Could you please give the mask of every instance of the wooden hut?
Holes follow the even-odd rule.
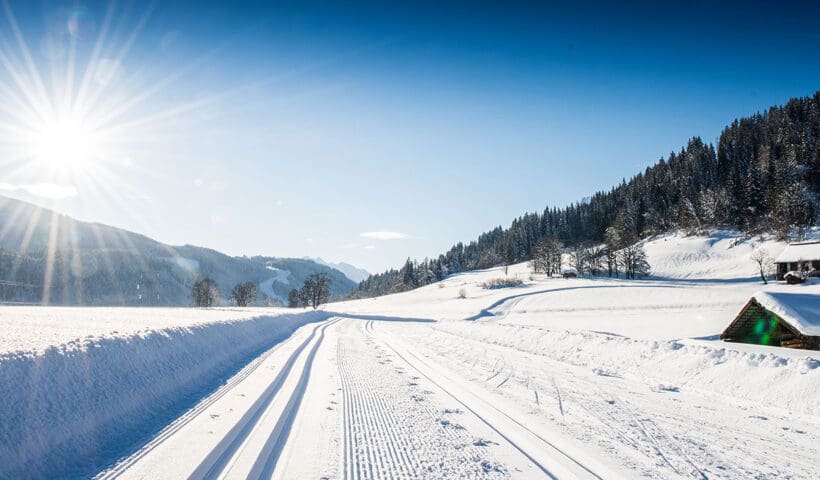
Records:
[[[775,260],[777,276],[777,280],[783,280],[787,272],[794,271],[807,272],[813,269],[820,270],[820,241],[809,241],[809,242],[790,243]]]
[[[578,272],[573,269],[565,269],[562,273],[562,277],[565,279],[575,278],[578,277]]]
[[[816,350],[820,350],[820,290],[814,293],[759,292],[749,300],[729,326],[723,332],[719,338],[725,341]]]

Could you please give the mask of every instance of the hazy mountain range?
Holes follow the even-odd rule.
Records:
[[[250,257],[232,257],[211,249],[189,245],[179,246],[167,245],[140,234],[102,224],[84,222],[29,203],[0,196],[0,301],[9,302],[63,304],[68,305],[190,305],[191,286],[198,278],[210,277],[219,284],[223,298],[227,298],[232,287],[239,282],[252,281],[260,285],[260,303],[264,292],[271,300],[284,301],[290,288],[299,288],[306,277],[312,273],[325,272],[332,280],[332,296],[343,296],[355,287],[356,283],[336,268],[308,259],[281,258],[264,256]]]

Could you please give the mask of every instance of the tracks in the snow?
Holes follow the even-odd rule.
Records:
[[[506,478],[506,469],[495,462],[488,446],[492,443],[475,436],[458,422],[467,414],[463,410],[445,407],[440,401],[441,396],[423,386],[419,377],[378,339],[372,335],[372,323],[355,321],[347,323],[348,331],[340,331],[337,353],[343,396],[343,477],[352,480],[380,479],[453,478]]]
[[[230,467],[231,462],[258,426],[285,383],[290,378],[294,365],[312,341],[313,345],[304,361],[299,379],[284,408],[279,414],[278,421],[266,440],[262,449],[253,465],[249,478],[260,478],[264,475],[271,475],[280,455],[306,388],[312,366],[316,353],[324,338],[325,330],[339,320],[334,320],[313,328],[310,334],[294,351],[286,361],[275,378],[239,421],[210,452],[188,478],[192,480],[220,478]]]
[[[515,449],[523,455],[548,478],[583,478],[602,479],[603,477],[591,466],[526,426],[492,404],[465,390],[444,375],[437,374],[438,368],[422,357],[386,339],[382,339],[385,345],[421,375],[448,395],[499,435]],[[366,327],[366,331],[372,334],[374,329],[371,324]]]
[[[267,350],[253,360],[216,391],[181,416],[161,431],[145,445],[129,457],[116,465],[96,478],[102,480],[117,478],[131,467],[149,454],[178,432],[226,395],[258,369],[271,355],[279,350],[287,342],[282,342]],[[309,338],[304,341],[291,355],[286,363],[292,367],[292,363],[304,347],[313,337],[320,325],[314,327]]]

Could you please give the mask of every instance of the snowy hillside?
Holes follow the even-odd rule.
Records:
[[[735,231],[726,231],[716,230],[705,236],[686,236],[679,233],[659,236],[645,242],[644,247],[647,253],[652,270],[653,277],[659,278],[703,280],[753,280],[760,279],[756,264],[750,260],[752,253],[759,249],[765,249],[771,257],[775,259],[787,244],[775,240],[769,234],[762,238],[758,236],[746,237]]]
[[[10,419],[0,434],[0,476],[54,476],[115,478],[379,478],[594,478],[819,478],[820,431],[820,356],[818,352],[722,342],[716,338],[754,292],[798,292],[820,299],[820,284],[762,286],[748,254],[762,245],[777,255],[778,242],[735,238],[727,231],[704,237],[664,236],[647,241],[646,248],[657,277],[640,281],[594,278],[562,279],[530,274],[527,264],[512,265],[506,277],[501,268],[462,273],[414,291],[377,298],[330,304],[317,312],[270,309],[98,309],[0,308],[0,327],[4,332],[0,361],[0,388],[11,401],[0,404],[2,418]],[[488,289],[482,284],[498,277],[521,279],[522,286]]]
[[[223,299],[228,299],[233,285],[249,281],[258,284],[269,297],[283,301],[293,286],[276,276],[271,276],[268,265],[288,272],[288,279],[299,287],[311,273],[326,273],[332,280],[332,293],[336,296],[343,296],[355,287],[356,283],[334,268],[310,260],[267,257],[233,257],[212,249],[190,245],[171,246],[136,233],[100,224],[83,222],[28,203],[0,196],[0,222],[3,226],[0,245],[0,281],[22,284],[25,288],[0,288],[0,303],[44,303],[55,305],[142,306],[189,306],[191,301],[191,287],[196,280],[207,276],[217,282]],[[54,250],[53,260],[45,259],[45,252]]]

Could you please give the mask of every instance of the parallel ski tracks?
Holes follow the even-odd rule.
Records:
[[[105,480],[117,478],[127,470],[195,419],[212,405],[229,393],[237,386],[257,370],[260,365],[275,352],[282,348],[285,342],[281,342],[267,350],[255,358],[238,373],[232,377],[221,387],[215,392],[200,402],[162,430],[145,445],[123,461],[115,465],[109,470],[96,477],[99,480]],[[314,334],[321,324],[314,328],[310,335],[291,355],[285,364],[292,363]]]
[[[325,330],[338,321],[338,319],[321,327],[319,339],[314,344],[309,353],[297,384],[275,426],[269,435],[247,478],[253,479],[271,478],[288,438],[301,403],[306,391],[314,360],[325,335]]]
[[[582,477],[599,479],[603,478],[591,468],[540,435],[500,410],[489,404],[486,406],[513,424],[522,431],[535,438],[541,442],[541,452],[534,452],[524,447],[510,438],[510,433],[506,432],[504,428],[495,424],[441,384],[418,368],[418,364],[428,364],[428,362],[409,350],[400,349],[382,337],[382,342],[388,347],[400,358],[417,371],[419,375],[431,382],[483,422],[523,455],[546,476],[553,479],[561,478],[556,468],[546,464],[535,457],[548,450],[557,457],[561,458],[561,463],[567,466],[572,471],[575,478]],[[370,334],[374,333],[371,319],[364,329]]]
[[[260,421],[290,375],[294,364],[319,331],[319,336],[311,349],[305,362],[296,387],[292,393],[287,404],[256,461],[251,473],[258,476],[266,473],[270,474],[275,465],[294,419],[305,390],[315,355],[324,337],[325,330],[339,320],[337,319],[320,325],[314,328],[311,333],[288,358],[276,377],[240,420],[206,457],[188,478],[192,480],[220,478],[229,468],[230,464],[250,436],[257,428]]]

